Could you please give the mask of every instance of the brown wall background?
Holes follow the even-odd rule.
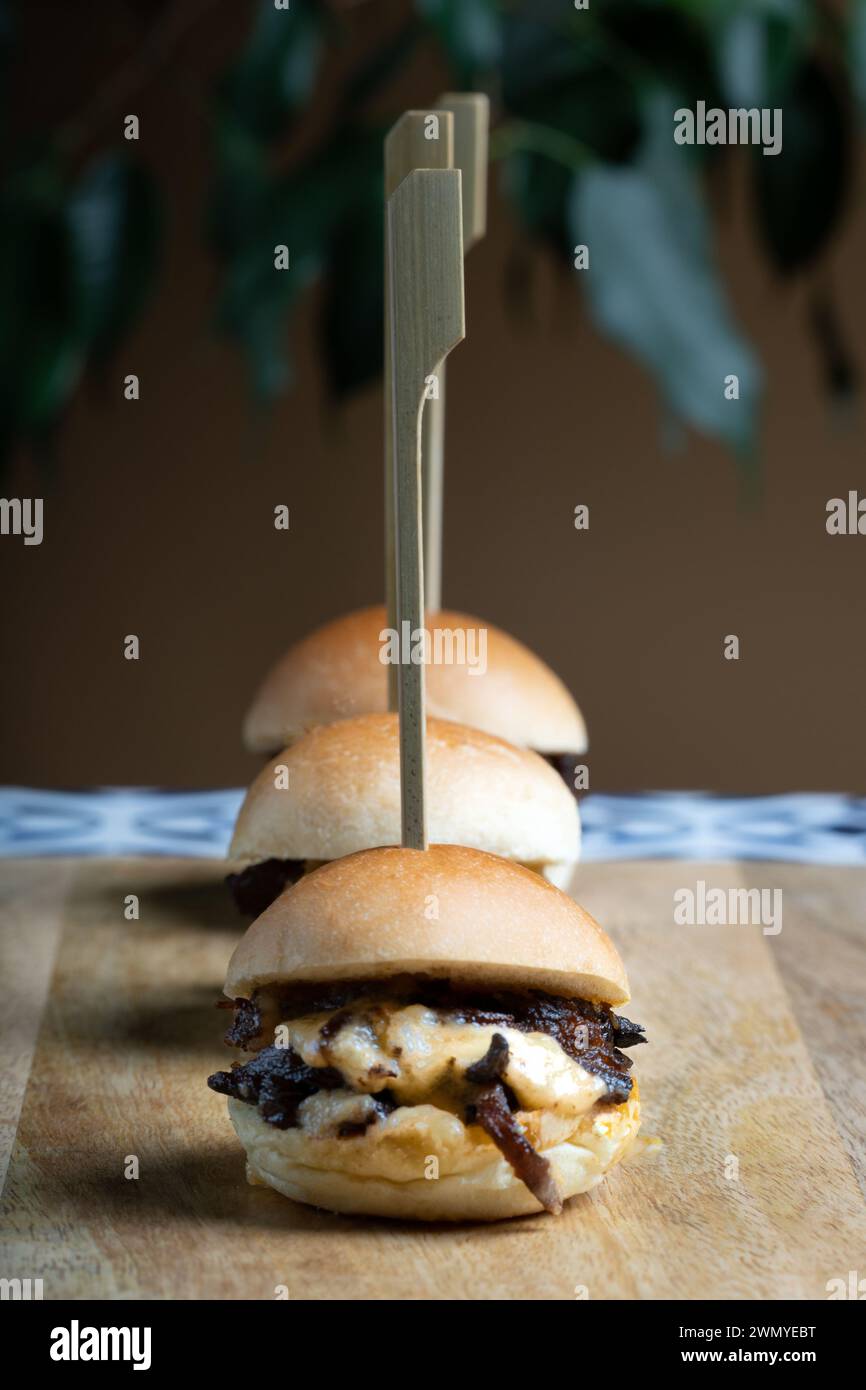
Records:
[[[719,254],[741,319],[765,364],[764,491],[756,507],[743,507],[734,461],[718,446],[692,435],[673,455],[663,450],[655,388],[634,364],[595,333],[575,291],[536,250],[532,321],[515,325],[501,292],[507,261],[519,236],[492,171],[489,235],[467,261],[468,337],[449,364],[445,601],[511,630],[557,669],[576,694],[590,726],[593,788],[701,787],[747,792],[826,788],[866,791],[866,537],[829,537],[824,528],[826,499],[866,488],[862,421],[855,415],[844,428],[828,413],[804,324],[805,286],[782,290],[767,271],[746,225],[745,191],[736,188],[733,211],[719,227]],[[0,538],[3,679],[0,694],[0,779],[57,787],[112,783],[212,786],[245,782],[257,766],[239,747],[240,718],[261,674],[283,647],[323,620],[382,595],[381,391],[371,389],[336,414],[328,407],[316,359],[313,296],[294,327],[298,383],[263,426],[256,423],[236,350],[210,333],[216,272],[204,248],[200,222],[209,169],[205,115],[210,83],[243,32],[249,5],[197,28],[194,42],[136,98],[145,149],[161,180],[170,213],[160,294],[106,380],[80,393],[60,435],[57,466],[49,478],[19,459],[3,494],[45,496],[45,541],[40,548]],[[129,28],[110,4],[94,3],[86,23],[62,5],[34,6],[27,22],[42,59],[38,109],[27,72],[17,73],[19,123],[37,129],[79,108],[112,63],[128,57]],[[866,364],[866,213],[858,198],[828,266],[856,359]],[[431,103],[444,83],[433,52],[402,76],[394,108]],[[122,401],[122,378],[130,370],[142,377],[141,402]],[[142,660],[123,660],[122,638],[133,631],[141,638]],[[591,530],[575,533],[571,515],[579,501],[590,506]],[[291,507],[291,531],[273,531],[275,504]],[[739,663],[721,657],[727,632],[742,639]]]

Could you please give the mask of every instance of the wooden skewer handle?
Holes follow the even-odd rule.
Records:
[[[384,150],[385,199],[389,199],[406,176],[418,168],[447,169],[453,167],[454,147],[454,117],[449,109],[411,110],[404,113],[387,134]],[[384,425],[385,445],[385,594],[388,625],[393,628],[396,622],[394,491],[393,431],[391,394],[392,390],[390,288],[389,257],[386,232],[385,261]],[[388,708],[396,711],[398,702],[397,673],[395,666],[388,666]]]
[[[464,336],[461,176],[458,170],[418,170],[405,178],[389,199],[387,232],[390,287],[393,437],[394,447],[396,570],[396,629],[399,641],[398,698],[400,729],[401,831],[403,846],[420,849],[427,848],[425,801],[425,620],[421,500],[421,421],[427,378],[435,373],[448,353]]]
[[[486,226],[489,110],[489,99],[480,93],[445,93],[436,104],[453,115],[454,165],[462,173],[462,215],[464,255],[485,235]],[[438,612],[442,606],[442,557],[445,437],[445,363],[439,370],[438,397],[427,401],[423,416],[423,443],[422,448],[425,600],[429,611]]]

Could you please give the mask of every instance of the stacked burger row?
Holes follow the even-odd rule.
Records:
[[[231,959],[225,989],[233,1016],[225,1041],[239,1052],[231,1068],[209,1077],[209,1086],[228,1096],[231,1120],[247,1154],[247,1177],[299,1201],[337,1211],[417,1219],[487,1220],[544,1210],[558,1214],[567,1198],[591,1188],[634,1147],[641,1117],[628,1049],[644,1040],[642,1028],[614,1012],[630,998],[619,953],[598,924],[563,891],[579,856],[580,828],[573,773],[587,747],[584,720],[561,680],[522,644],[478,619],[446,612],[428,616],[428,628],[464,650],[486,650],[484,667],[442,663],[427,668],[426,799],[430,845],[425,851],[400,847],[400,771],[397,715],[387,711],[384,610],[372,607],[332,622],[294,646],[267,676],[245,720],[245,742],[269,760],[248,792],[235,827],[229,882],[240,908],[255,918]]]

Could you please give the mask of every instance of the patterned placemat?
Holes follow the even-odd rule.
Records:
[[[589,794],[581,803],[585,860],[672,858],[712,860],[755,859],[838,865],[866,865],[866,799],[828,793],[738,798],[697,793],[663,792],[628,795]],[[225,856],[234,820],[243,797],[243,790],[185,791],[127,788],[67,792],[0,787],[0,856],[13,857],[48,855],[171,855],[218,858]]]

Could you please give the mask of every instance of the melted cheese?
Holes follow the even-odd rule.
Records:
[[[515,1094],[522,1112],[546,1111],[546,1139],[588,1111],[606,1092],[605,1082],[568,1057],[556,1041],[542,1032],[526,1033],[498,1025],[454,1022],[448,1015],[415,1003],[406,1006],[373,1000],[353,1004],[348,1019],[332,1038],[322,1038],[320,1029],[334,1015],[323,1013],[285,1023],[289,1043],[311,1067],[333,1066],[340,1071],[350,1092],[372,1095],[387,1089],[402,1107],[428,1103],[460,1115],[469,1096],[464,1076],[466,1069],[485,1055],[496,1032],[505,1036],[510,1052],[502,1078]],[[562,1126],[552,1124],[553,1117],[565,1122]],[[347,1092],[331,1092],[334,1098]]]

